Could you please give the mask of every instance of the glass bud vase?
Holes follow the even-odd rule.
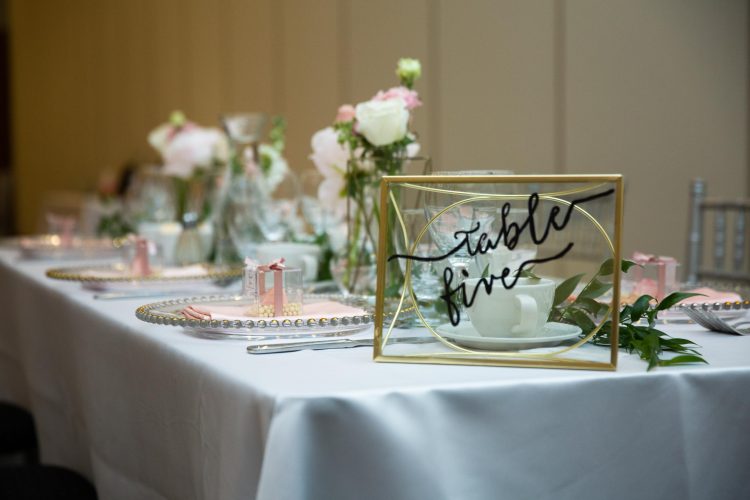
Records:
[[[331,263],[331,274],[342,292],[357,295],[374,295],[376,287],[377,256],[378,252],[379,219],[381,215],[380,198],[380,182],[383,175],[428,175],[431,169],[429,158],[412,158],[399,156],[371,157],[351,159],[347,165],[346,182],[348,195],[347,202],[347,232],[346,243],[336,254]],[[396,260],[386,263],[386,273],[402,273],[398,263]],[[388,254],[393,254],[395,249],[390,237],[387,241],[391,248],[381,249]],[[395,295],[389,291],[385,290],[386,295]]]

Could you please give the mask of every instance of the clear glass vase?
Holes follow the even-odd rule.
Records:
[[[264,114],[255,112],[235,112],[222,114],[221,118],[222,124],[230,143],[230,163],[217,180],[213,196],[215,207],[212,219],[213,233],[213,241],[209,259],[216,264],[233,265],[241,263],[247,251],[237,243],[241,239],[247,246],[248,238],[256,239],[255,229],[251,228],[241,220],[234,220],[239,218],[243,209],[254,209],[251,200],[257,200],[252,185],[249,184],[242,158],[248,148],[257,159],[258,155],[258,145],[268,117]],[[238,236],[238,230],[244,234]]]
[[[412,158],[397,155],[385,157],[369,157],[352,159],[347,163],[346,188],[349,195],[347,201],[347,232],[346,243],[336,254],[331,263],[331,274],[342,292],[359,295],[374,295],[376,287],[376,270],[378,246],[379,220],[381,215],[380,198],[380,182],[383,175],[425,175],[430,173],[431,168],[429,158],[419,157]],[[386,263],[386,273],[402,273],[396,260]],[[392,254],[394,251],[392,239],[388,238],[388,244],[392,247],[383,250]],[[386,296],[395,295],[396,290],[385,290]]]

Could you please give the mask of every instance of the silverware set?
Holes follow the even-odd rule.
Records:
[[[374,346],[374,338],[368,337],[366,338],[337,338],[322,340],[317,340],[277,343],[273,343],[253,344],[247,347],[247,351],[252,354],[265,354],[291,352],[303,350],[318,350],[331,349]],[[389,339],[388,343],[407,343],[414,344],[433,343],[438,341],[433,337],[398,337]]]

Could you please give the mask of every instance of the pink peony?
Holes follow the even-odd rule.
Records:
[[[309,157],[323,176],[328,177],[337,175],[341,177],[346,170],[347,162],[349,158],[349,151],[347,147],[338,143],[338,136],[335,130],[330,126],[315,133],[312,138],[311,145],[313,152]]]
[[[346,104],[339,107],[335,121],[337,123],[347,122],[352,121],[355,117],[355,109],[351,104]]]
[[[401,98],[406,104],[406,108],[410,111],[422,105],[417,92],[402,86],[394,87],[384,92],[380,91],[374,96],[372,100],[377,101],[383,101],[397,98]]]
[[[347,209],[347,199],[341,195],[345,187],[345,182],[343,177],[334,176],[327,177],[318,185],[318,198],[322,206],[327,209],[330,214],[337,220],[345,217]]]

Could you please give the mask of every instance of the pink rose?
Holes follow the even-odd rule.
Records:
[[[352,105],[346,104],[339,107],[335,121],[336,123],[347,122],[352,121],[355,116],[355,109]]]
[[[406,104],[406,108],[410,111],[422,105],[417,92],[402,86],[394,87],[384,92],[380,91],[374,96],[372,100],[377,101],[383,101],[397,98],[401,98]]]

